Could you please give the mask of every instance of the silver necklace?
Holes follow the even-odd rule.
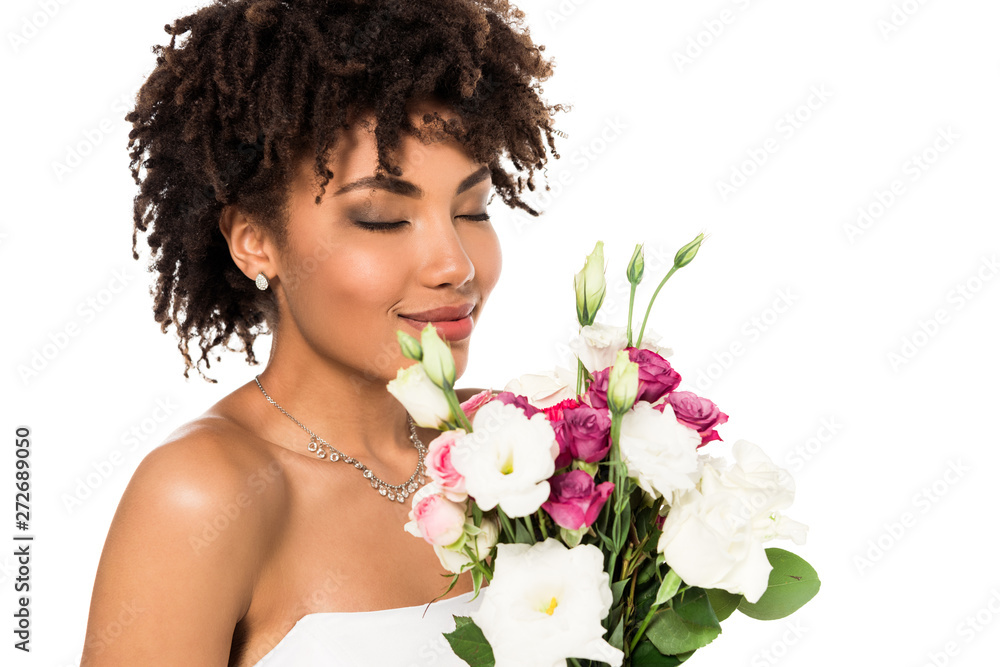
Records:
[[[269,396],[260,383],[258,374],[254,379],[266,399],[310,435],[311,439],[307,447],[308,451],[316,453],[317,458],[328,460],[332,462],[343,461],[362,471],[362,475],[368,480],[373,488],[378,490],[379,494],[392,501],[404,502],[408,496],[424,485],[426,473],[424,463],[426,447],[418,437],[412,417],[407,413],[410,432],[410,439],[419,454],[416,468],[407,481],[397,485],[389,484],[380,479],[364,464],[336,449],[301,423],[286,411]]]

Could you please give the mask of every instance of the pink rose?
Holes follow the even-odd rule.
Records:
[[[463,536],[466,519],[466,507],[449,500],[439,493],[431,493],[419,500],[410,511],[409,519],[415,523],[421,537],[430,544],[438,546],[447,546],[453,544]]]
[[[541,505],[557,525],[572,530],[578,530],[591,525],[597,518],[604,504],[614,489],[613,482],[604,482],[595,486],[593,477],[583,470],[574,470],[556,475],[549,479],[550,489],[549,499]]]
[[[487,389],[476,394],[460,404],[460,407],[470,421],[471,422],[477,410],[483,405],[494,399],[493,391]]]
[[[629,360],[638,364],[638,371],[639,379],[637,401],[641,400],[653,403],[678,386],[681,380],[680,374],[674,370],[669,362],[657,353],[645,348],[639,349],[632,347],[627,347]]]
[[[466,434],[465,429],[458,429],[443,432],[433,440],[428,446],[425,462],[429,476],[437,483],[446,499],[456,502],[463,502],[467,497],[464,476],[455,469],[451,460],[451,451],[453,446],[458,439]]]
[[[572,458],[579,459],[589,463],[600,461],[606,456],[611,446],[610,432],[611,420],[606,409],[600,409],[584,405],[574,408],[568,408],[563,411],[563,419],[554,425],[557,440],[560,445],[560,456],[565,449]],[[557,458],[557,468],[559,463]]]
[[[727,422],[728,415],[721,412],[717,406],[710,400],[686,391],[673,391],[667,395],[666,400],[655,408],[663,413],[665,404],[670,403],[678,422],[699,432],[702,437],[700,447],[711,441],[721,439],[714,427]]]

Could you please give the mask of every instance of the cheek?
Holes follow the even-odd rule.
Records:
[[[499,239],[492,226],[488,226],[471,234],[466,246],[471,260],[475,266],[477,279],[481,288],[484,301],[498,281],[502,268],[502,254]]]

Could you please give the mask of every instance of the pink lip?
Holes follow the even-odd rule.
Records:
[[[428,323],[432,324],[442,339],[448,341],[458,341],[470,337],[473,327],[473,322],[471,316],[468,316],[455,320],[428,321],[416,320],[406,316],[400,315],[400,319],[407,323],[419,332],[423,330]]]
[[[468,317],[474,308],[474,303],[469,302],[456,305],[436,308],[430,310],[413,313],[407,313],[399,315],[411,320],[425,322],[442,322],[452,320],[459,320]]]

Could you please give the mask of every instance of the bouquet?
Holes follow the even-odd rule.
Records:
[[[681,376],[666,359],[673,352],[643,335],[654,300],[668,279],[694,259],[705,237],[702,233],[676,253],[673,266],[656,288],[634,343],[631,321],[636,289],[644,273],[643,246],[638,244],[626,271],[631,286],[628,321],[623,329],[594,321],[606,293],[602,242],[598,242],[574,281],[580,334],[570,344],[577,357],[575,384],[570,370],[520,378],[500,392],[486,390],[460,404],[454,390],[455,368],[450,349],[429,323],[418,340],[402,331],[397,333],[404,356],[420,362],[401,369],[387,387],[420,425],[443,431],[427,446],[427,470],[432,481],[414,492],[406,531],[431,543],[443,567],[453,573],[450,591],[460,574],[470,570],[480,607],[468,617],[455,616],[455,630],[444,634],[456,655],[472,666],[658,665],[678,665],[720,635],[722,622],[736,610],[765,621],[789,615],[817,594],[820,583],[814,568],[793,553],[763,544],[778,537],[804,544],[807,527],[781,514],[794,500],[794,480],[753,443],[738,439],[731,448],[732,460],[707,453],[729,417],[708,399],[680,388]]]

